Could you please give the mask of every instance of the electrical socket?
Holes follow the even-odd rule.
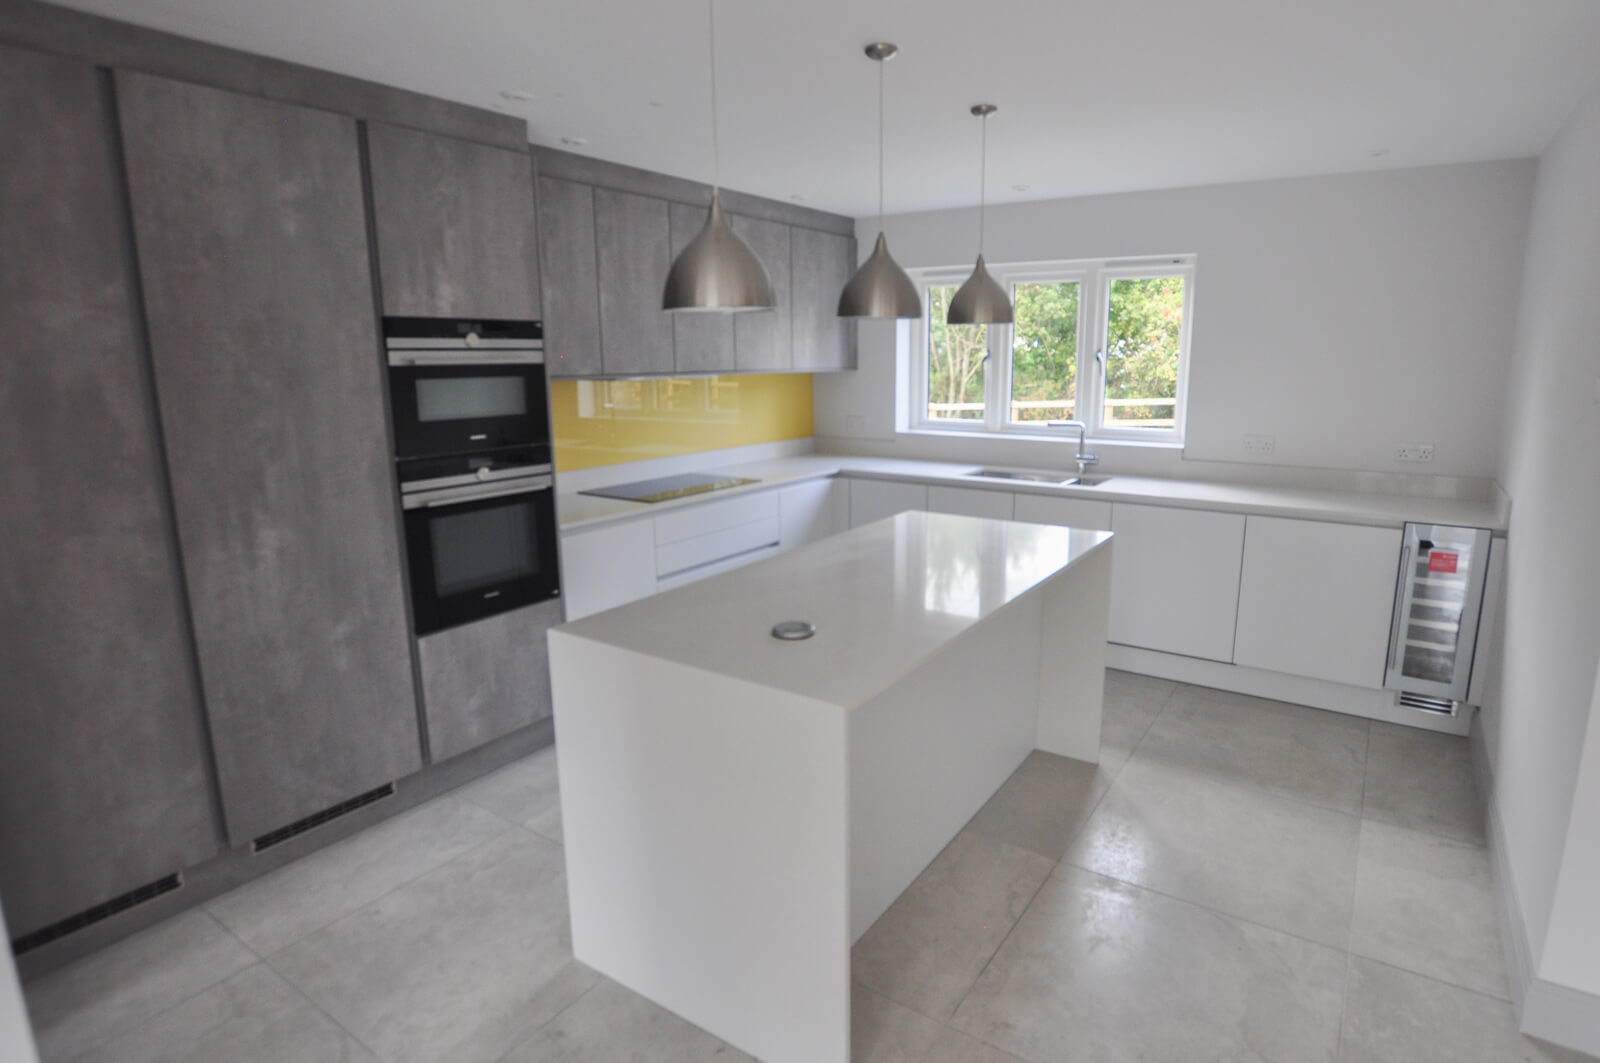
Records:
[[[1260,455],[1271,455],[1275,449],[1275,436],[1268,434],[1244,434],[1242,445],[1244,452]]]
[[[1395,450],[1393,459],[1397,462],[1420,463],[1431,463],[1433,459],[1433,443],[1410,443],[1400,445]]]

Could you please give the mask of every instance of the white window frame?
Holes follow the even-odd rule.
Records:
[[[1181,445],[1184,441],[1196,258],[1193,254],[1134,259],[1088,260],[992,265],[989,271],[1010,296],[1018,283],[1054,283],[1074,281],[1079,284],[1079,307],[1075,417],[1084,423],[1089,439]],[[1121,428],[1104,425],[1104,352],[1107,336],[1111,284],[1117,280],[1176,276],[1184,279],[1184,301],[1179,348],[1173,428]],[[985,366],[985,418],[966,421],[928,418],[928,292],[931,287],[959,286],[970,274],[971,267],[909,270],[918,288],[925,314],[911,330],[907,388],[909,431],[1023,437],[1056,436],[1060,431],[1039,423],[1010,422],[1012,325],[988,325],[988,353]]]

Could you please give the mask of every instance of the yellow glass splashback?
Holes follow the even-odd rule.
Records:
[[[567,471],[810,436],[813,431],[812,380],[811,374],[761,374],[612,380],[557,380],[550,385],[556,470]]]

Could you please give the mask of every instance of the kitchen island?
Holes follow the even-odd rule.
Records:
[[[847,1063],[850,1053],[850,947],[1035,748],[1088,761],[1098,760],[1111,564],[1111,533],[908,511],[764,561],[556,628],[549,639],[574,954],[592,967],[768,1063]],[[783,642],[771,630],[783,620],[814,624],[811,638]]]

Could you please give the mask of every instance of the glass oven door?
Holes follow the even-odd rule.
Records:
[[[549,476],[537,476],[520,483],[496,483],[409,494],[403,500],[415,633],[420,636],[555,597],[559,592],[553,483]]]
[[[549,438],[547,395],[544,365],[530,362],[392,365],[389,370],[397,458],[404,459],[546,443]]]

